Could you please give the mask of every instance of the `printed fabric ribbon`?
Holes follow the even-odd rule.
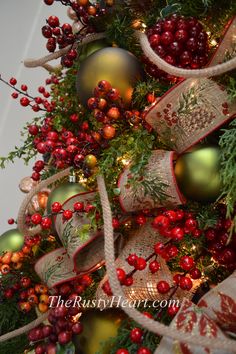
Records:
[[[86,213],[80,214],[74,213],[73,218],[69,221],[64,221],[61,214],[57,214],[55,221],[55,228],[60,239],[64,247],[55,250],[45,255],[38,260],[35,266],[35,271],[44,282],[50,287],[52,287],[64,282],[71,280],[77,276],[92,272],[101,267],[104,263],[104,245],[103,230],[93,229],[90,224],[90,221],[86,215]],[[69,199],[63,204],[63,208],[73,210],[73,206],[75,202],[82,202],[84,205],[91,204],[94,200],[96,192],[87,192],[76,195]],[[115,234],[115,238],[119,243],[119,234]]]
[[[180,330],[184,333],[189,334],[212,338],[212,341],[217,338],[223,341],[230,335],[235,337],[236,331],[236,271],[234,273],[203,296],[197,305],[193,304],[190,300],[184,299],[181,307],[170,325],[170,330],[173,328]],[[188,345],[184,343],[180,343],[167,338],[163,338],[160,343],[158,349],[161,354],[232,354],[232,352],[218,350],[208,349],[200,346]]]
[[[210,79],[193,79],[189,78],[180,82],[168,91],[147,111],[145,119],[153,128],[157,132],[159,136],[170,148],[178,153],[182,153],[225,123],[235,115],[236,111],[236,104],[229,101],[227,93],[221,85]],[[208,66],[212,66],[221,63],[227,58],[235,57],[236,53],[236,38],[235,34],[236,22],[236,18],[234,18],[229,25],[223,39]]]

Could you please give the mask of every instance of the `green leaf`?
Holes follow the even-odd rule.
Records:
[[[69,344],[63,346],[58,343],[57,342],[56,354],[75,354],[75,345],[72,342],[68,343]]]

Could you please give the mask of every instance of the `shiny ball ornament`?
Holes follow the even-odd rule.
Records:
[[[76,86],[80,102],[87,107],[87,102],[89,98],[93,96],[95,87],[96,87],[99,81],[104,80],[108,81],[113,87],[118,89],[127,107],[131,101],[132,94],[135,83],[142,78],[142,70],[141,65],[135,56],[126,50],[119,48],[108,47],[97,51],[89,56],[86,60],[83,61],[78,72],[77,81]]]
[[[77,183],[67,182],[66,182],[53,189],[48,198],[47,205],[47,210],[49,214],[51,211],[51,207],[54,202],[58,202],[62,204],[67,200],[75,195],[86,191],[86,189],[81,185]]]
[[[83,330],[81,334],[77,336],[74,340],[75,346],[76,344],[76,349],[80,351],[84,354],[91,354],[98,353],[109,354],[111,351],[111,345],[107,344],[104,345],[105,342],[112,337],[116,337],[119,328],[122,320],[125,318],[123,312],[117,309],[111,309],[102,311],[93,309],[93,310],[87,312],[81,316],[80,320],[83,326]]]
[[[10,251],[13,252],[17,251],[21,249],[24,243],[24,237],[17,228],[16,229],[12,229],[7,231],[0,236],[0,254],[1,254],[6,251]]]
[[[79,61],[80,63],[86,59],[86,58],[94,53],[99,50],[108,47],[108,43],[104,40],[97,40],[92,42],[91,42],[82,46],[79,57]]]
[[[220,149],[214,146],[201,147],[197,146],[191,151],[184,154],[178,158],[175,167],[175,174],[179,188],[186,198],[194,201],[203,202],[213,202],[219,197],[221,190],[220,167]]]

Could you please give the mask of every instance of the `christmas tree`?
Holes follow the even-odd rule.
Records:
[[[12,96],[22,106],[32,110],[32,121],[22,128],[23,144],[0,159],[1,167],[19,158],[26,162],[34,161],[32,175],[21,180],[19,186],[26,196],[16,217],[7,221],[13,227],[0,237],[1,300],[0,305],[0,354],[47,353],[114,354],[235,353],[236,317],[236,240],[235,217],[236,187],[236,82],[235,1],[205,0],[154,1],[124,0],[44,0],[45,5],[53,6],[56,2],[66,7],[69,23],[61,23],[56,15],[49,16],[42,28],[48,54],[43,58],[25,61],[25,66],[31,68],[41,66],[48,71],[45,84],[39,87],[37,97],[32,96],[26,83],[18,83],[15,78],[0,77],[1,83],[10,87]],[[50,65],[53,59],[61,60],[57,66]]]

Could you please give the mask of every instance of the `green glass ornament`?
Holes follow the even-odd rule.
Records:
[[[184,153],[177,159],[175,167],[175,174],[179,188],[186,198],[194,201],[203,202],[213,202],[219,197],[221,190],[220,165],[220,148],[213,146],[196,146],[192,151]]]
[[[62,204],[67,200],[77,194],[81,193],[86,192],[86,190],[81,184],[72,182],[66,182],[62,184],[53,189],[48,198],[47,205],[47,210],[49,214],[51,211],[51,207],[54,202],[58,202]]]
[[[13,229],[12,229],[5,232],[0,236],[0,254],[6,251],[10,251],[13,252],[17,251],[21,249],[24,243],[24,237],[17,228]]]
[[[142,78],[143,74],[141,65],[136,57],[126,50],[120,48],[106,47],[108,48],[101,49],[92,54],[81,63],[78,73],[76,86],[80,102],[86,107],[88,99],[93,96],[94,89],[100,80],[106,80],[115,88],[119,90],[126,106],[130,105],[133,89],[136,83],[136,82]]]

